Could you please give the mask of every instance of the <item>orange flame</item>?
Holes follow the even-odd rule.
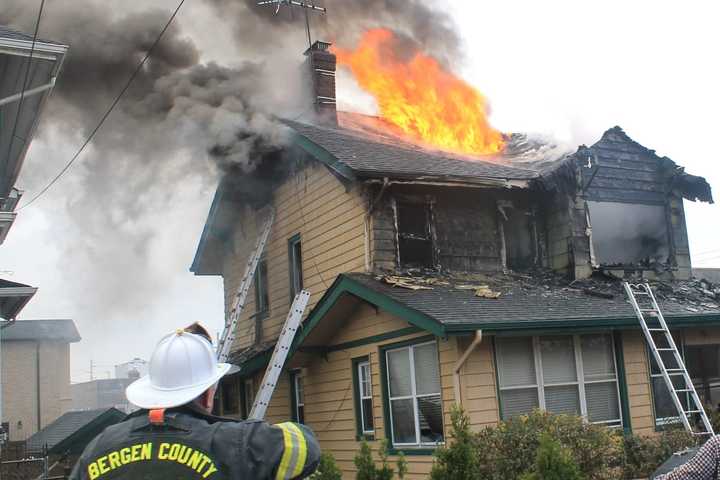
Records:
[[[338,63],[349,68],[361,87],[375,97],[382,117],[414,139],[449,151],[476,154],[492,154],[502,151],[504,147],[503,134],[489,125],[487,116],[488,104],[483,95],[463,80],[444,70],[435,59],[418,52],[408,60],[400,59],[395,49],[396,41],[394,34],[388,29],[371,29],[364,34],[358,47],[353,50],[334,48]]]

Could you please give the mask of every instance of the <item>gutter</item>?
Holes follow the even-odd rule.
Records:
[[[462,406],[462,397],[460,377],[460,371],[471,354],[482,341],[482,330],[476,330],[474,339],[470,345],[465,351],[455,365],[453,372],[454,391],[455,401],[458,406]]]

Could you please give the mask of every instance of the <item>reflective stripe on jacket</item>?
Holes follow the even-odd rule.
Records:
[[[218,480],[229,479],[285,480],[305,478],[315,471],[320,457],[319,446],[311,430],[305,426],[287,422],[274,426],[258,421],[237,421],[207,415],[191,407],[186,406],[166,411],[162,425],[150,423],[146,409],[136,412],[119,424],[109,427],[89,444],[78,461],[70,478],[74,480],[149,479],[203,479]]]

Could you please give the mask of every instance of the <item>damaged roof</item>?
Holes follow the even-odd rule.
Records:
[[[503,155],[471,156],[435,150],[405,140],[391,133],[391,127],[375,117],[338,111],[338,126],[316,125],[288,120],[283,121],[302,137],[312,143],[312,147],[320,148],[353,172],[358,178],[381,178],[386,176],[396,179],[475,182],[484,180],[527,181],[538,178],[541,170],[565,157],[569,152],[553,144],[519,134],[514,134],[508,138],[508,145]],[[310,154],[316,155],[318,151],[308,148]]]
[[[407,277],[384,277],[361,273],[348,273],[340,276],[339,281],[346,279],[436,321],[445,333],[478,329],[493,330],[509,330],[557,327],[636,327],[638,323],[631,306],[626,299],[619,280],[583,280],[569,283],[553,273],[538,277],[528,275],[478,275],[455,278],[449,277],[422,277],[414,280]],[[669,325],[679,325],[701,321],[720,321],[720,287],[698,282],[660,283],[652,285]],[[410,283],[403,287],[397,286],[398,278]]]
[[[691,175],[667,157],[661,157],[633,140],[618,126],[606,131],[598,142],[589,147],[583,145],[574,150],[549,138],[515,133],[506,136],[507,144],[502,154],[474,156],[446,152],[412,142],[395,133],[393,127],[377,117],[338,111],[338,125],[320,125],[290,120],[282,121],[297,133],[296,144],[350,180],[384,178],[400,180],[486,184],[492,186],[525,187],[536,185],[546,189],[559,189],[569,193],[577,188],[574,169],[579,167],[583,182],[583,194],[598,196],[597,187],[606,185],[619,190],[636,190],[639,197],[651,196],[650,200],[659,201],[673,191],[690,200],[712,202],[710,186],[702,177]],[[593,162],[591,167],[581,168],[587,164],[589,155]],[[628,171],[624,176],[616,174],[619,170]],[[634,201],[631,197],[620,201]]]

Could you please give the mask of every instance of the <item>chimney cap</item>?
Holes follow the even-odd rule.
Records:
[[[331,43],[323,41],[316,40],[304,53],[307,57],[311,52],[316,51],[328,51],[330,46],[332,45]]]

